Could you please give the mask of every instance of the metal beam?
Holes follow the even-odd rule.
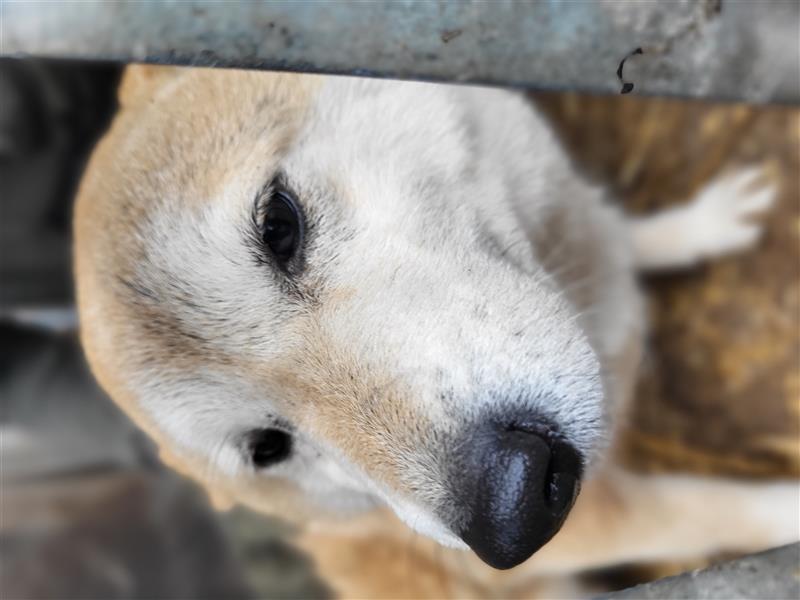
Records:
[[[538,89],[567,89],[612,93],[627,89],[633,93],[768,102],[800,103],[800,4],[795,0],[675,0],[656,2],[611,0],[473,1],[464,0],[361,2],[342,0],[281,2],[123,1],[36,1],[2,0],[2,41],[0,53],[13,56],[41,56],[302,71],[520,86]]]
[[[800,562],[800,544],[795,543],[731,561],[714,565],[706,569],[693,571],[605,595],[599,596],[597,600],[660,600],[664,598],[708,600],[728,600],[732,598],[800,598],[800,578],[797,573]]]

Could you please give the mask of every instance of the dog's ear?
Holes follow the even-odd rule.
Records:
[[[139,106],[152,100],[163,86],[173,80],[178,78],[184,70],[179,67],[139,64],[135,64],[126,67],[118,92],[119,103],[122,107],[129,108]]]

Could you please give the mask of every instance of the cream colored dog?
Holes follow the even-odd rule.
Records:
[[[640,220],[627,218],[577,175],[546,125],[520,95],[499,90],[344,78],[232,71],[129,67],[120,92],[122,109],[91,160],[80,193],[75,222],[77,287],[83,339],[93,370],[106,390],[160,445],[165,460],[204,484],[219,503],[238,502],[306,524],[301,542],[333,589],[346,596],[506,596],[571,590],[545,586],[582,570],[633,561],[688,558],[719,550],[750,550],[798,539],[798,487],[793,483],[754,485],[698,478],[637,476],[614,466],[611,450],[638,364],[645,326],[635,274],[639,268],[681,267],[756,243],[760,229],[747,219],[770,205],[772,189],[751,190],[757,171],[728,175],[681,208]],[[549,542],[569,514],[582,480],[584,489],[559,535]]]

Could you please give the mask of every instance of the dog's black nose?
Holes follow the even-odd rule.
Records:
[[[461,537],[484,562],[497,569],[507,569],[522,563],[552,538],[561,527],[577,496],[582,469],[581,456],[575,448],[558,436],[550,433],[547,428],[534,425],[530,427],[512,427],[494,426],[482,428],[465,450],[462,474],[458,475],[461,502],[466,502],[470,516],[460,533]]]

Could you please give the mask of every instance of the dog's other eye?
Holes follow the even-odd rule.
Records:
[[[273,192],[265,208],[261,225],[261,233],[263,242],[281,263],[286,263],[294,256],[300,244],[302,235],[302,223],[301,216],[295,201],[289,192],[280,189]]]
[[[259,468],[265,468],[281,462],[289,457],[291,450],[291,436],[287,433],[278,429],[267,428],[252,432],[249,447],[253,464]]]

